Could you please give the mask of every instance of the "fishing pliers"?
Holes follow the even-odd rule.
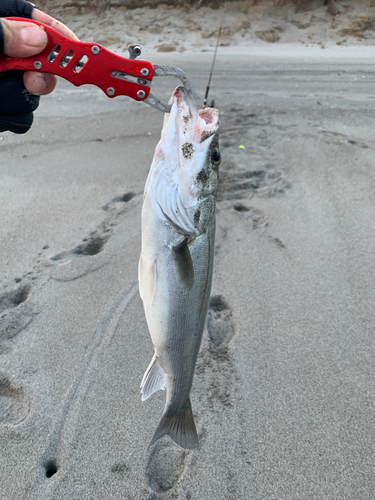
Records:
[[[145,103],[165,113],[169,113],[172,106],[161,101],[150,92],[153,78],[163,76],[172,76],[178,78],[195,99],[199,99],[184,72],[178,68],[172,66],[156,65],[144,60],[135,60],[142,53],[139,45],[132,45],[128,46],[129,58],[122,57],[111,52],[99,44],[79,42],[66,37],[54,29],[35,20],[15,17],[9,17],[10,20],[34,23],[44,29],[48,38],[47,46],[40,54],[25,58],[15,58],[4,56],[0,56],[0,73],[11,70],[29,70],[52,74],[62,77],[76,86],[91,84],[100,88],[108,97],[113,98],[117,96],[124,95]]]

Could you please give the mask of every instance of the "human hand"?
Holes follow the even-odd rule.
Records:
[[[33,120],[33,112],[39,105],[39,96],[51,93],[56,85],[56,76],[33,71],[9,71],[0,75],[0,131],[9,130],[16,133],[24,133],[29,130]],[[15,21],[10,21],[6,19],[0,19],[0,53],[12,57],[28,57],[42,52],[47,44],[47,36],[43,28],[27,22]],[[34,8],[32,4],[23,0],[1,0],[0,9],[0,17],[5,16],[30,17],[55,29],[67,37],[78,40],[72,31],[63,24],[41,11]]]

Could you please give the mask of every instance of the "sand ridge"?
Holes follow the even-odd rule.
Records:
[[[364,0],[353,2],[345,0],[337,2],[337,15],[332,15],[327,7],[316,1],[305,10],[297,10],[293,5],[286,3],[281,7],[277,7],[271,2],[261,2],[255,5],[245,1],[230,2],[215,9],[205,6],[193,7],[189,9],[177,8],[163,4],[156,8],[119,9],[111,8],[98,16],[93,10],[77,16],[77,9],[54,8],[53,13],[69,25],[83,41],[96,42],[115,49],[117,51],[126,50],[128,43],[138,43],[161,52],[178,51],[198,52],[213,49],[220,26],[223,19],[220,46],[250,47],[264,43],[298,44],[309,47],[319,47],[324,48],[331,45],[348,46],[373,46],[375,41],[375,6],[371,2]]]

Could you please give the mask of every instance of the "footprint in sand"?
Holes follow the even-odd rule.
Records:
[[[184,450],[174,443],[169,442],[165,443],[160,441],[153,446],[146,461],[144,472],[144,484],[151,494],[159,494],[158,496],[153,495],[148,498],[151,500],[165,494],[177,485],[188,463],[191,452]]]
[[[32,289],[30,285],[23,285],[12,291],[0,294],[0,354],[7,351],[9,349],[11,340],[19,334],[24,329],[29,325],[34,318],[35,314],[33,311],[32,307],[25,303],[31,294]]]
[[[63,252],[54,256],[49,258],[49,261],[54,264],[64,264],[69,262],[74,259],[85,257],[93,256],[98,254],[103,250],[105,245],[109,238],[109,236],[95,235],[80,245],[79,245],[71,250]]]
[[[217,351],[226,350],[230,342],[235,335],[236,334],[234,322],[232,316],[232,311],[228,303],[222,295],[215,295],[210,298],[209,308],[207,318],[207,331],[210,349],[212,351]]]
[[[62,252],[54,256],[49,258],[49,262],[57,266],[52,270],[50,275],[53,280],[64,282],[69,282],[83,277],[99,269],[108,263],[108,259],[104,258],[98,260],[86,258],[96,256],[102,252],[109,238],[109,234],[101,234],[95,233],[83,243],[72,249],[71,250]],[[65,264],[71,264],[68,266]]]
[[[258,194],[264,196],[278,196],[285,193],[285,191],[291,187],[289,180],[280,172],[275,171],[271,166],[266,165],[264,169],[243,171],[239,171],[239,167],[234,160],[227,162],[228,166],[227,169],[222,169],[218,189],[218,201],[227,200],[238,200]]]
[[[115,210],[123,205],[123,203],[127,203],[128,202],[136,196],[136,193],[132,192],[128,192],[120,196],[114,198],[104,205],[103,204],[102,209],[105,211],[111,211]]]
[[[33,317],[30,311],[22,311],[17,315],[11,309],[15,309],[27,300],[31,293],[31,285],[23,285],[12,291],[0,294],[0,313],[1,317],[0,322],[1,326],[0,331],[0,340],[10,340],[31,321]],[[0,373],[0,425],[16,425],[26,419],[30,412],[31,402],[29,397],[23,388],[11,382],[6,375]],[[0,343],[0,353],[6,350],[5,344]]]
[[[31,291],[31,285],[23,285],[12,291],[4,293],[0,295],[0,314],[8,310],[13,309],[17,307],[22,303],[26,301],[30,295]]]
[[[232,341],[238,332],[234,320],[232,310],[225,298],[221,295],[211,296],[206,324],[204,341],[201,349],[199,353],[195,372],[199,382],[199,386],[203,389],[201,393],[198,393],[198,398],[204,406],[205,411],[202,417],[204,421],[208,422],[213,418],[217,419],[221,421],[223,417],[223,411],[233,411],[234,405],[233,395],[237,392],[237,370],[229,348]]]
[[[254,207],[244,204],[240,202],[233,203],[234,210],[238,212],[243,214],[247,219],[251,221],[254,230],[260,228],[267,226],[269,220],[268,219],[264,212]]]
[[[31,407],[31,401],[25,390],[21,387],[17,386],[8,379],[5,375],[0,373],[0,425],[16,425],[25,420],[30,413]]]

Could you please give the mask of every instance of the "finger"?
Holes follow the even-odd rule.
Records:
[[[52,17],[45,13],[35,8],[34,8],[32,12],[32,19],[43,23],[58,31],[65,36],[74,40],[79,41],[78,37],[66,26]]]
[[[30,94],[37,95],[46,95],[52,92],[56,86],[57,80],[55,76],[50,74],[45,74],[37,72],[31,71],[25,71],[23,77],[24,85]]]
[[[4,39],[4,53],[11,57],[28,57],[39,53],[47,46],[47,35],[43,28],[29,22],[10,21],[3,18],[0,21],[3,29]]]

